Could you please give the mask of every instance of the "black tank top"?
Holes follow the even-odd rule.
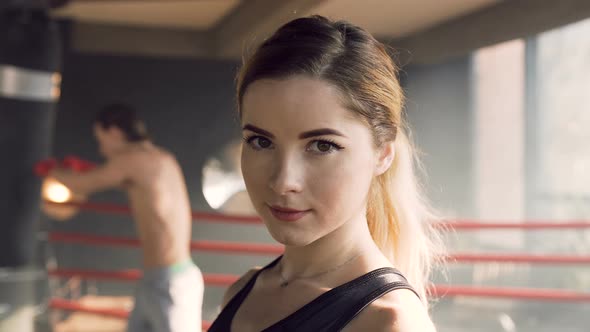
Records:
[[[405,277],[396,269],[389,267],[384,267],[372,271],[344,284],[329,290],[280,321],[263,330],[263,332],[312,331],[330,332],[341,330],[368,305],[388,292],[398,289],[407,289],[412,291],[418,296],[416,292],[408,283]],[[249,281],[231,300],[221,312],[208,331],[213,332],[230,332],[233,319],[237,311],[252,289],[261,272],[276,265],[281,258],[281,256],[257,272]]]

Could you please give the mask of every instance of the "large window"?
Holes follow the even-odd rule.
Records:
[[[590,129],[590,62],[590,20],[587,20],[541,34],[535,38],[529,40],[527,54],[529,77],[529,113],[533,120],[530,125],[531,135],[530,143],[532,151],[528,169],[531,171],[530,206],[532,215],[558,219],[586,218],[590,217]]]

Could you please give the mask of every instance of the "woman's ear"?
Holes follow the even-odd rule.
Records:
[[[391,166],[393,162],[395,155],[395,142],[386,142],[382,147],[378,149],[377,154],[377,158],[378,156],[377,162],[375,166],[375,176],[378,176],[386,172]]]

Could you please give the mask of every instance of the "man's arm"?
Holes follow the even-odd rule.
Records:
[[[75,193],[84,194],[90,194],[94,192],[100,191],[117,187],[123,184],[127,179],[127,171],[129,163],[124,160],[128,158],[118,157],[110,161],[91,170],[83,172],[76,172],[68,169],[60,168],[56,168],[51,171],[48,176],[55,179],[63,184]]]

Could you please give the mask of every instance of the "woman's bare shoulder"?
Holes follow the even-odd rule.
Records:
[[[429,316],[426,308],[420,300],[412,291],[405,289],[399,289],[386,294],[369,305],[354,319],[349,323],[343,331],[345,332],[368,331],[393,332],[436,332],[435,328]]]

